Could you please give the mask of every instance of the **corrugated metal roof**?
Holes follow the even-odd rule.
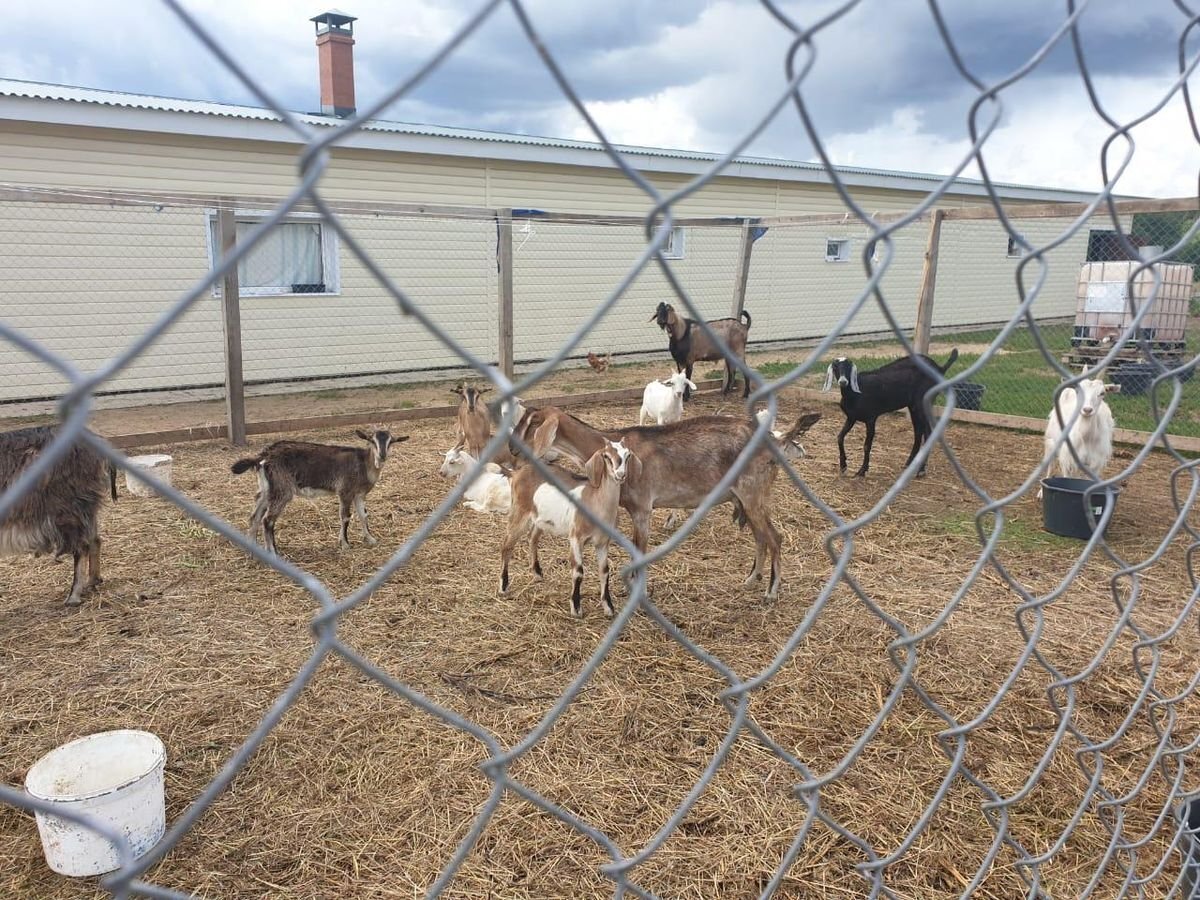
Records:
[[[257,107],[209,101],[190,100],[82,87],[0,78],[0,96],[71,102],[135,109],[265,121],[282,121],[274,111]],[[365,131],[604,152],[598,142],[383,120],[373,120],[361,126]],[[706,152],[625,145],[616,145],[623,154],[714,163],[721,155]],[[837,171],[877,177],[941,182],[945,176],[920,172],[838,165]],[[740,156],[733,161],[738,165],[779,167],[821,172],[824,167],[819,163],[766,157]],[[300,122],[320,127],[341,127],[346,121],[309,113],[294,113]],[[993,182],[996,187],[1037,191],[1072,192],[1067,189],[1009,183]],[[955,183],[967,185],[983,185],[982,180],[959,177]]]

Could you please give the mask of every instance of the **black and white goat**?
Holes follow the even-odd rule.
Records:
[[[65,600],[66,605],[78,605],[84,595],[102,582],[99,569],[99,511],[107,488],[113,500],[117,498],[116,469],[86,443],[78,441],[57,461],[33,488],[24,493],[0,523],[0,556],[31,554],[36,556],[53,555],[56,560],[67,553],[73,557],[73,578]],[[55,426],[41,426],[0,433],[0,495],[9,488],[51,442],[57,433]]]
[[[348,532],[351,506],[355,511],[363,530],[365,542],[371,547],[379,543],[369,529],[364,497],[375,485],[391,445],[408,440],[407,436],[392,436],[388,430],[378,429],[371,433],[356,429],[356,435],[369,444],[369,448],[349,447],[287,440],[274,442],[263,449],[257,456],[239,460],[232,465],[231,472],[238,474],[254,469],[258,474],[259,490],[249,528],[252,539],[259,540],[260,531],[265,532],[266,548],[276,554],[275,527],[278,517],[296,495],[309,498],[327,495],[337,495],[340,507],[340,549],[349,549]]]
[[[845,357],[838,357],[828,368],[823,390],[829,391],[835,382],[840,387],[841,397],[840,406],[847,420],[838,435],[839,467],[843,474],[848,467],[844,439],[858,421],[866,424],[863,463],[855,477],[863,477],[868,472],[877,419],[883,414],[907,408],[912,422],[914,437],[913,446],[905,466],[911,463],[933,430],[924,396],[937,382],[910,357],[901,358],[873,371],[860,373],[856,365]],[[955,347],[943,366],[927,356],[920,356],[933,370],[944,375],[958,358],[958,351]],[[918,477],[925,475],[926,463],[922,462]]]

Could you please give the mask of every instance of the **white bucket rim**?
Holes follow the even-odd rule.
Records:
[[[145,778],[165,763],[166,749],[160,738],[151,732],[139,729],[114,729],[83,736],[56,747],[39,758],[28,770],[25,777],[25,790],[31,796],[37,799],[53,803],[76,803],[93,799],[117,792]],[[92,742],[99,739],[119,736],[136,736],[140,739],[146,739],[151,751],[152,760],[149,765],[135,775],[117,784],[92,791],[66,797],[54,796],[39,792],[30,786],[30,782],[39,768],[81,744]]]
[[[137,468],[153,468],[172,461],[172,456],[167,454],[150,454],[128,457],[128,461]]]

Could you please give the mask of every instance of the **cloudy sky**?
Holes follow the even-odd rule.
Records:
[[[524,6],[608,137],[625,144],[724,151],[759,121],[786,86],[787,29],[755,0],[525,0]],[[967,154],[969,109],[978,92],[955,70],[930,13],[929,0],[864,0],[816,37],[816,61],[801,90],[832,160],[851,165],[947,173]],[[55,0],[15,4],[6,5],[0,40],[0,76],[196,99],[253,102],[160,0],[123,0],[118,4]],[[587,139],[593,136],[561,94],[521,33],[512,10],[504,4],[440,71],[384,115],[388,119]],[[1087,190],[1101,185],[1100,149],[1111,129],[1091,105],[1068,42],[1060,42],[1036,69],[1002,94],[1004,114],[984,153],[995,179]],[[1167,95],[1177,75],[1178,40],[1188,20],[1172,0],[1078,0],[1086,6],[1081,22],[1082,43],[1101,103],[1108,114],[1122,123],[1148,112]],[[330,7],[296,0],[180,0],[272,92],[290,108],[308,112],[319,107],[312,25],[306,19]],[[359,107],[379,97],[455,33],[480,0],[336,0],[342,9],[358,17],[355,50]],[[1067,0],[940,0],[963,63],[983,82],[1001,79],[1021,66],[1046,42],[1065,17]],[[1178,196],[1196,192],[1200,153],[1179,95],[1133,133],[1138,150],[1118,189],[1127,194]],[[747,151],[760,156],[813,159],[816,151],[790,106]],[[805,26],[843,5],[835,0],[800,0],[778,4],[783,12]],[[1110,157],[1114,165],[1125,152],[1122,142]],[[1191,40],[1188,52],[1200,54],[1200,39]]]

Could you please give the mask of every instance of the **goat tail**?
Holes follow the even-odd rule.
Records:
[[[231,466],[231,472],[236,475],[241,474],[252,469],[256,468],[261,465],[262,461],[260,457],[244,458],[237,461]]]
[[[744,318],[746,327],[748,329],[751,327],[752,321],[750,313],[747,310],[743,309],[740,314],[740,318]]]
[[[115,503],[118,497],[117,488],[117,466],[109,461],[107,466],[110,485],[111,498]]]
[[[944,375],[957,360],[959,355],[959,352],[957,348],[953,348],[946,362],[943,366],[939,367],[942,374]]]

